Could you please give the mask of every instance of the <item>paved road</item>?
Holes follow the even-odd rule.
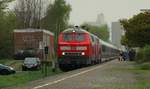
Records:
[[[124,62],[119,62],[118,60],[114,60],[110,62],[108,62],[103,64],[90,67],[77,70],[68,72],[66,73],[61,74],[47,78],[41,80],[35,81],[27,85],[25,86],[27,87],[17,88],[18,89],[110,89],[110,88],[114,89],[118,88],[125,87],[127,88],[130,87],[135,84],[136,80],[134,78],[133,74],[131,73],[119,71],[115,71],[117,70],[114,68],[123,67],[131,67],[133,66],[128,63]]]

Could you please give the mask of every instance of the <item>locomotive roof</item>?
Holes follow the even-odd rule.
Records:
[[[63,31],[63,33],[70,33],[74,32],[81,33],[90,33],[85,30],[80,28],[75,28],[77,27],[74,28],[69,28]]]

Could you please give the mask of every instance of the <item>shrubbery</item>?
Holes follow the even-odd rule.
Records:
[[[145,46],[143,52],[144,52],[143,55],[144,53],[143,59],[146,61],[150,61],[150,44],[149,46]]]
[[[140,63],[141,62],[143,62],[150,61],[150,45],[149,45],[145,46],[145,47],[140,49],[137,53],[136,57],[136,61]]]
[[[143,61],[143,49],[139,49],[136,55],[136,61],[139,62]]]
[[[139,68],[143,70],[150,70],[150,62],[148,62],[140,64]]]

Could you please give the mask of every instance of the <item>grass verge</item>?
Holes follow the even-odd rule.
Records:
[[[129,73],[133,74],[135,80],[136,80],[134,84],[130,86],[126,85],[127,84],[119,85],[115,83],[113,85],[111,84],[107,84],[107,87],[106,85],[102,85],[96,86],[97,87],[92,89],[150,89],[150,62],[143,63],[139,64],[131,62],[125,62],[129,65],[124,66],[114,67],[111,69],[111,72],[120,73]]]
[[[137,80],[138,85],[137,83],[137,89],[150,89],[150,62],[145,62],[147,63],[137,64],[136,63],[136,67],[134,68],[136,68],[134,72]]]
[[[3,64],[10,66],[11,66],[17,70],[17,73],[16,74],[8,75],[0,75],[0,89],[6,89],[12,86],[20,86],[32,81],[40,79],[45,77],[45,72],[44,74],[42,70],[36,71],[21,71],[21,67],[22,61],[18,60],[8,59],[4,59],[6,60],[0,60],[0,63]],[[47,76],[51,76],[59,73],[62,73],[62,71],[58,70],[56,72],[52,72],[52,68],[50,67],[48,67],[47,70]]]
[[[3,76],[0,75],[0,89],[3,88],[4,88],[4,89],[8,87],[15,86],[23,85],[31,81],[36,80],[42,78],[46,77],[45,76],[44,72],[43,74],[42,71],[22,71],[24,72],[19,72],[15,74]],[[50,71],[47,72],[47,76],[51,76],[57,74],[62,72],[59,70],[55,72],[52,72],[51,68],[47,69]]]

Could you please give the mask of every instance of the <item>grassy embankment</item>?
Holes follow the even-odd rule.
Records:
[[[137,64],[135,66],[135,70],[133,71],[135,74],[137,81],[137,89],[150,89],[150,62],[145,62],[147,63]]]
[[[150,62],[149,62],[138,64],[134,62],[126,62],[130,65],[129,66],[125,66],[113,67],[110,71],[109,69],[110,73],[109,71],[110,74],[119,73],[123,74],[123,75],[127,73],[128,75],[128,73],[133,75],[134,82],[133,84],[129,84],[129,85],[125,83],[121,84],[123,85],[117,83],[113,83],[113,85],[110,84],[110,87],[109,84],[106,86],[105,85],[102,87],[97,87],[93,89],[150,89]],[[108,76],[111,78],[112,77],[113,79],[114,75],[110,76],[112,75]],[[127,78],[126,78],[127,79],[130,81],[130,77],[129,79]],[[121,75],[120,77],[117,78],[120,79]],[[121,81],[124,82],[125,80]],[[132,79],[131,80],[132,82]]]
[[[44,77],[45,75],[41,70],[37,71],[21,71],[21,67],[22,61],[18,60],[20,61],[16,60],[11,60],[5,59],[7,60],[0,60],[1,65],[2,64],[5,64],[11,66],[17,70],[17,73],[15,74],[2,76],[1,74],[0,77],[0,89],[3,88],[9,87],[12,86],[19,86],[34,80],[36,80]],[[49,74],[46,76],[51,76],[57,74],[62,72],[59,70],[55,71],[57,72],[52,72],[52,69],[50,68],[47,69],[50,70],[46,73]]]
[[[132,68],[119,68],[121,69],[117,68],[121,71],[124,72],[129,72],[133,74],[136,81],[136,83],[130,87],[126,88],[128,87],[122,88],[117,88],[120,89],[150,89],[150,62],[145,62],[147,63],[136,64],[138,63],[133,63],[134,67]]]

